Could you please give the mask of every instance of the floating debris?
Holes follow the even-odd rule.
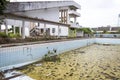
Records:
[[[82,54],[86,52],[84,51],[78,51]]]
[[[106,43],[102,44],[105,46],[110,46],[112,44]]]
[[[38,66],[36,67],[43,65],[41,64],[35,64],[35,66]]]

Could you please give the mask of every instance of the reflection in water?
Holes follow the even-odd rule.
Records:
[[[25,68],[22,70],[21,71],[25,73],[31,77],[37,80],[119,80],[120,78],[120,45],[101,45],[96,44],[89,46],[74,50],[67,52],[64,53],[59,55],[61,59],[61,62],[43,62],[42,65],[38,66],[32,65],[27,66],[27,68]]]

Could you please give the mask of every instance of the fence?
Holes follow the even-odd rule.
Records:
[[[99,38],[120,38],[120,34],[94,34],[94,37]]]

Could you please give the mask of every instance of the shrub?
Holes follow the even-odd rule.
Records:
[[[9,37],[3,32],[0,32],[0,37],[5,38]]]
[[[19,38],[21,36],[18,34],[9,33],[8,37],[11,38]]]
[[[53,51],[48,51],[48,53],[44,55],[43,60],[44,61],[50,61],[57,62],[55,61],[60,62],[60,58],[57,54],[56,55],[57,51],[56,49],[53,49]]]

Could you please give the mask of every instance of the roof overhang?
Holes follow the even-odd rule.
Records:
[[[7,10],[6,8],[5,12],[14,12],[25,11],[34,10],[45,9],[50,8],[63,7],[67,7],[65,6],[72,7],[78,9],[82,8],[81,7],[79,4],[73,1],[38,1],[34,2],[12,2],[7,5]]]
[[[71,25],[67,24],[66,24],[58,22],[51,21],[42,19],[34,18],[26,16],[13,14],[11,13],[4,13],[4,15],[0,16],[0,18],[7,19],[21,20],[34,22],[47,23],[45,24],[49,23],[48,24],[61,25],[69,27]]]

